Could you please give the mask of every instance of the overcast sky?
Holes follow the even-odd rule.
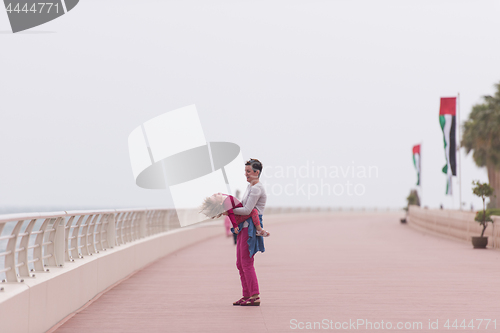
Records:
[[[438,119],[440,97],[459,96],[462,122],[482,96],[494,92],[493,84],[500,82],[499,1],[290,1],[252,1],[82,0],[77,7],[63,17],[23,33],[11,34],[7,14],[0,10],[0,92],[1,96],[0,147],[0,205],[4,210],[11,206],[69,209],[77,207],[105,208],[173,206],[169,190],[144,190],[135,186],[126,142],[132,129],[155,116],[191,104],[196,104],[206,140],[234,142],[240,146],[244,159],[259,158],[266,168],[261,179],[267,186],[268,206],[403,207],[416,179],[411,150],[414,144],[422,143],[422,204],[432,207],[458,208],[458,179],[454,183],[455,200],[445,196],[446,178],[441,169],[445,163],[443,139]],[[486,171],[475,166],[470,155],[462,154],[463,201],[478,208],[481,202],[471,196],[472,179],[487,180]],[[313,169],[320,166],[340,173],[312,177]],[[276,172],[287,168],[299,170],[302,166],[302,176]],[[336,194],[325,192],[336,185]],[[323,194],[314,191],[323,186]],[[289,195],[280,193],[287,187]]]

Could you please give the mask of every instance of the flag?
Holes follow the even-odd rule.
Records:
[[[413,161],[415,168],[417,172],[417,186],[420,186],[420,181],[421,181],[420,177],[421,171],[421,161],[420,148],[420,144],[418,145],[413,146]]]
[[[443,133],[446,163],[442,170],[447,176],[447,183],[446,194],[451,195],[452,193],[452,176],[456,176],[456,119],[456,97],[449,97],[445,98],[441,98],[439,118],[441,128]]]

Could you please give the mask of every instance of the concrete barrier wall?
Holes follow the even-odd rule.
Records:
[[[145,238],[135,242],[118,246],[96,254],[75,260],[75,262],[66,263],[64,267],[50,267],[50,272],[37,274],[35,278],[26,278],[24,283],[3,283],[4,291],[0,293],[0,332],[5,333],[40,333],[45,332],[68,315],[76,311],[98,294],[125,277],[162,257],[180,249],[195,243],[223,233],[222,222],[183,228]]]
[[[475,212],[452,210],[426,209],[416,206],[410,206],[407,218],[408,223],[412,228],[432,234],[463,241],[471,244],[471,236],[481,236],[482,226],[474,220]],[[484,236],[488,237],[488,247],[500,249],[500,217],[493,217],[494,223],[488,223]]]

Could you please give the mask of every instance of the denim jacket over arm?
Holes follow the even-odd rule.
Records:
[[[261,252],[265,252],[264,241],[262,236],[256,236],[256,229],[251,217],[245,221],[248,222],[248,233],[249,237],[247,242],[249,247],[249,256],[252,257],[259,251]],[[259,213],[259,218],[261,227],[263,228],[262,217]],[[243,229],[243,225],[244,221],[239,224],[240,233]],[[234,234],[234,228],[231,228],[231,230]]]

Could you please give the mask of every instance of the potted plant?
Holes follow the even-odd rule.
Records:
[[[480,237],[474,236],[472,238],[472,243],[474,248],[486,248],[488,242],[488,238],[484,237],[484,233],[487,226],[487,222],[494,222],[491,218],[491,213],[486,211],[485,199],[492,196],[494,191],[492,187],[487,183],[482,183],[478,181],[473,181],[472,184],[474,185],[473,190],[473,194],[483,199],[483,210],[476,213],[475,220],[483,227],[481,235]]]
[[[415,205],[420,206],[420,200],[418,194],[418,192],[414,189],[413,188],[410,192],[409,196],[406,198],[407,202],[407,206],[404,209],[406,212],[405,216],[406,214],[407,216],[408,210],[410,205]],[[406,215],[405,217],[405,218],[401,218],[399,222],[404,223],[408,222],[406,220]]]

